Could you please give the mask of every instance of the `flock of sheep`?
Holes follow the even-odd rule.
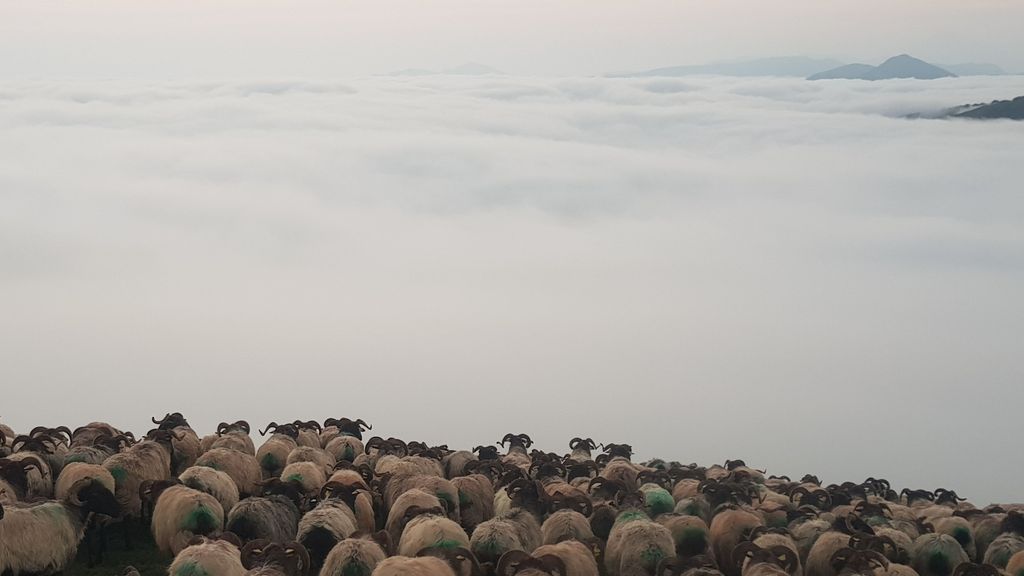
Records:
[[[677,576],[1024,576],[1024,504],[977,508],[948,490],[895,490],[883,479],[825,485],[810,474],[799,480],[769,476],[736,460],[708,468],[659,460],[634,464],[630,445],[597,445],[590,439],[573,438],[568,455],[533,451],[527,434],[507,434],[497,446],[478,446],[471,451],[378,437],[362,440],[370,425],[345,418],[269,425],[260,435],[270,435],[257,451],[247,422],[220,423],[215,434],[199,437],[180,413],[153,420],[156,427],[140,439],[102,422],[75,429],[39,427],[21,435],[0,424],[0,573],[7,574],[51,574],[64,570],[84,546],[91,565],[102,562],[108,526],[121,522],[128,547],[134,531],[149,529],[159,550],[167,556],[170,576],[386,576],[409,575],[466,576]]]

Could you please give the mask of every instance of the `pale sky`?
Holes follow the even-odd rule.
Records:
[[[18,429],[104,420],[144,434],[151,416],[181,410],[203,434],[221,421],[364,418],[382,435],[467,448],[526,431],[546,450],[563,451],[573,435],[633,444],[639,455],[712,463],[740,457],[775,474],[817,473],[826,483],[885,476],[897,486],[951,488],[976,502],[1019,501],[1024,462],[1006,449],[1019,434],[1024,375],[1024,203],[1019,176],[1024,123],[907,119],[909,114],[935,115],[955,105],[1024,96],[1024,76],[813,82],[797,78],[607,78],[602,73],[728,59],[800,54],[874,63],[902,52],[940,63],[982,61],[1024,73],[1024,3],[1019,0],[675,0],[366,0],[0,0],[0,420]],[[451,67],[471,60],[509,72],[510,76],[378,76],[397,69]]]
[[[0,5],[0,74],[17,76],[190,78],[201,77],[296,77],[377,74],[410,67],[444,68],[472,60],[515,74],[594,74],[741,58],[806,55],[874,63],[903,52],[939,63],[992,62],[1015,72],[1024,72],[1024,42],[1020,33],[1024,4],[1017,0],[519,0],[219,0],[212,2],[172,0],[1,0]]]

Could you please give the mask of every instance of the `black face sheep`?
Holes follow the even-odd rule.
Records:
[[[596,443],[590,438],[585,439],[577,437],[572,439],[569,444],[570,450],[571,450],[570,459],[582,462],[583,461],[592,461],[592,451],[598,447]]]
[[[129,450],[113,455],[105,461],[102,466],[109,471],[115,481],[116,489],[115,493],[126,527],[123,531],[127,545],[132,531],[131,524],[141,516],[142,506],[139,489],[142,483],[147,480],[159,481],[170,477],[172,454],[172,432],[156,430],[150,433],[147,439],[132,446]]]
[[[265,488],[264,496],[244,498],[228,513],[226,529],[245,541],[263,538],[280,543],[294,541],[301,515],[300,506],[303,497],[295,487],[272,479]]]
[[[740,544],[734,549],[732,562],[743,576],[790,576],[799,572],[799,560],[795,552],[789,546],[779,545],[763,548],[755,543],[747,541]]]
[[[230,448],[254,456],[256,455],[254,444],[250,436],[250,428],[248,422],[241,420],[230,424],[225,422],[220,423],[217,428],[216,438],[206,450],[216,448]]]
[[[248,570],[247,576],[305,576],[309,574],[311,569],[310,560],[307,551],[300,543],[292,542],[282,544],[264,540],[256,540],[245,544],[240,552],[242,565]]]
[[[92,513],[117,516],[119,511],[116,499],[107,486],[95,479],[83,478],[70,487],[64,500],[43,502],[35,505],[0,508],[0,573],[10,573],[17,575],[21,573],[44,574],[62,571],[74,558],[85,533],[87,517]],[[93,559],[90,549],[90,565]]]
[[[550,555],[538,558],[524,552],[516,550],[507,553],[499,560],[496,573],[505,576],[566,576],[566,567],[559,557]]]
[[[194,464],[200,453],[200,440],[197,434],[189,425],[181,413],[168,413],[161,419],[151,418],[152,422],[157,425],[157,429],[169,431],[173,433],[171,444],[173,452],[172,465],[172,473],[177,474]]]
[[[356,520],[354,514],[347,504],[338,499],[327,499],[321,501],[317,506],[302,516],[298,527],[296,540],[303,545],[309,554],[313,571],[318,571],[323,564],[326,557],[336,544],[349,537],[357,531]]]

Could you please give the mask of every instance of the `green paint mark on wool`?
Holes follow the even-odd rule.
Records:
[[[213,512],[205,506],[200,506],[188,513],[185,519],[182,528],[194,534],[199,534],[203,535],[211,533],[220,527],[221,522]]]
[[[116,484],[122,483],[126,479],[127,475],[127,471],[123,468],[119,466],[116,466],[110,469],[111,476],[114,478]]]
[[[293,474],[284,479],[287,481],[293,481],[300,482],[304,479],[303,478],[301,474]]]
[[[969,530],[964,526],[954,528],[952,536],[963,546],[968,546],[971,542],[971,535]]]
[[[341,571],[339,576],[370,576],[371,572],[368,566],[361,564],[356,561],[352,561],[344,566],[344,567]]]
[[[343,453],[343,458],[347,460],[351,461],[356,457],[354,449],[351,445],[346,445],[345,449]]]
[[[951,568],[949,560],[945,554],[939,550],[930,554],[927,560],[927,567],[929,572],[941,576],[945,576],[951,573]]]
[[[447,509],[450,511],[454,510],[456,503],[453,499],[451,494],[444,492],[439,492],[435,494],[439,499],[444,501],[448,504]]]
[[[454,540],[441,540],[435,544],[432,548],[450,549],[454,549],[463,545],[459,542]]]
[[[648,516],[644,512],[640,511],[627,511],[629,512],[624,512],[617,517],[615,521],[615,525],[623,524],[634,521],[648,519]]]
[[[469,496],[465,491],[459,489],[459,499],[460,507],[464,507],[471,503]]]
[[[197,563],[189,561],[182,564],[175,573],[175,576],[209,576],[205,569]]]
[[[479,556],[490,557],[500,555],[503,551],[496,540],[491,539],[479,543],[473,547],[473,552]]]
[[[677,543],[677,551],[685,555],[690,556],[696,555],[701,553],[706,549],[707,543],[707,534],[702,528],[687,528],[683,530]]]
[[[641,553],[641,559],[645,568],[649,573],[653,573],[657,566],[664,557],[665,555],[661,549],[652,547],[645,550]]]
[[[273,470],[279,468],[279,463],[278,459],[275,455],[271,453],[266,453],[261,460],[261,467],[264,469]]]
[[[664,490],[652,490],[645,493],[645,504],[651,516],[656,516],[660,514],[672,512],[674,509],[675,503],[670,494]]]

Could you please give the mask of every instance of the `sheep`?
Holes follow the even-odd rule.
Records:
[[[321,445],[325,448],[335,437],[346,437],[353,438],[360,441],[360,447],[356,454],[361,453],[363,449],[361,442],[362,440],[362,433],[367,430],[372,430],[372,426],[360,419],[353,421],[347,418],[336,419],[334,418],[328,418],[324,422],[320,435]],[[350,458],[344,458],[350,462],[354,458],[355,454]]]
[[[984,563],[993,565],[999,568],[1004,568],[1008,563],[1011,557],[1024,549],[1024,514],[1016,510],[1010,510],[1002,520],[1000,527],[1001,534],[988,545],[984,557]]]
[[[182,484],[189,487],[209,494],[218,500],[223,510],[230,511],[238,502],[240,498],[237,486],[228,474],[206,466],[193,466],[183,471],[179,478]]]
[[[561,509],[551,514],[544,522],[541,527],[541,541],[543,545],[552,545],[568,540],[578,540],[582,541],[592,539],[594,535],[587,517],[575,510],[567,509]]]
[[[397,554],[401,556],[415,556],[421,549],[433,547],[449,548],[461,546],[470,547],[470,539],[463,529],[455,522],[442,515],[429,514],[418,516],[409,521],[402,533],[397,549]]]
[[[662,559],[675,557],[675,544],[671,532],[665,527],[650,520],[643,512],[632,510],[620,514],[610,532],[606,546],[604,560],[609,576],[645,576],[653,573]]]
[[[409,490],[415,488],[436,495],[442,502],[445,507],[446,515],[455,522],[460,521],[459,502],[459,491],[452,482],[439,476],[416,474],[409,475],[401,474],[389,478],[383,494],[385,504],[388,508],[392,507],[400,495]]]
[[[301,461],[288,464],[282,472],[280,480],[287,482],[294,482],[298,484],[306,495],[312,496],[318,494],[327,480],[322,467],[317,463],[306,461]]]
[[[241,562],[239,548],[234,544],[226,540],[220,539],[214,540],[203,538],[195,538],[189,545],[176,555],[168,570],[168,576],[243,576],[246,571]]]
[[[245,453],[226,448],[214,448],[197,458],[194,465],[201,466],[206,466],[226,473],[236,483],[240,496],[250,495],[257,492],[257,486],[262,478],[262,472],[255,457]]]
[[[743,576],[787,576],[798,572],[798,558],[795,552],[787,546],[782,545],[763,548],[750,541],[739,544],[734,550],[732,562],[740,571]]]
[[[337,461],[331,454],[318,447],[298,446],[287,455],[285,466],[300,462],[311,462],[316,464],[322,468],[325,476],[330,475],[333,471]]]
[[[21,573],[50,573],[63,571],[77,554],[78,547],[85,534],[87,518],[93,513],[117,517],[119,510],[114,494],[101,481],[90,478],[81,478],[68,489],[65,499],[58,501],[47,501],[35,505],[8,507],[0,506],[0,573],[10,573],[16,576]],[[94,564],[94,553],[89,548],[89,566]]]
[[[995,539],[988,547],[983,559],[984,563],[993,565],[999,568],[1005,567],[1014,555],[1024,550],[1024,538],[1017,534],[1011,533],[1004,533]]]
[[[341,435],[333,438],[325,444],[323,449],[333,457],[337,461],[344,461],[353,462],[358,455],[363,453],[365,447],[360,439],[350,436]]]
[[[302,544],[309,553],[312,569],[316,571],[322,566],[327,555],[336,544],[352,535],[357,529],[355,516],[351,509],[342,501],[335,499],[329,499],[321,502],[314,508],[301,517],[297,530],[296,541]]]
[[[542,545],[533,551],[532,556],[542,559],[549,556],[554,556],[561,560],[565,568],[564,576],[599,576],[599,567],[590,549],[580,541],[570,540],[554,544]]]
[[[385,559],[376,566],[371,576],[456,576],[452,569],[445,561],[435,557],[427,556],[415,558],[395,557]]]
[[[711,547],[714,557],[719,560],[723,572],[728,576],[740,576],[728,560],[732,558],[733,550],[740,542],[744,540],[744,536],[756,527],[764,525],[761,517],[752,511],[736,507],[722,509],[717,512],[712,520],[709,530]],[[829,576],[824,574],[812,576]]]
[[[200,454],[200,441],[198,436],[181,414],[181,413],[167,413],[160,421],[152,417],[152,423],[157,425],[158,430],[172,431],[172,472],[176,475],[193,465]]]
[[[683,558],[691,557],[708,553],[709,541],[709,529],[706,523],[698,517],[673,513],[660,516],[654,520],[669,529],[673,539],[677,556]]]
[[[639,488],[644,497],[644,507],[649,516],[653,518],[660,514],[673,512],[676,504],[670,493],[660,486],[653,484],[645,484]]]
[[[330,550],[319,572],[320,576],[369,576],[379,564],[387,558],[386,552],[382,546],[373,540],[360,538],[350,538],[340,542]]]
[[[64,467],[56,481],[54,491],[54,498],[57,500],[64,500],[67,496],[71,488],[80,480],[84,478],[94,479],[98,481],[112,493],[116,490],[115,480],[108,470],[99,465],[76,462]]]
[[[299,507],[300,496],[295,488],[278,482],[269,485],[264,496],[244,498],[229,511],[225,528],[239,537],[243,541],[265,538],[278,543],[294,541],[301,515]]]
[[[77,462],[92,464],[102,464],[106,459],[128,447],[134,443],[129,437],[123,434],[113,437],[104,434],[96,437],[91,445],[73,445],[64,456],[64,466]]]
[[[524,470],[528,470],[533,461],[527,453],[527,450],[533,443],[532,439],[526,434],[506,434],[499,444],[503,447],[508,443],[508,451],[506,455],[500,458],[503,464],[517,467]]]
[[[25,493],[20,497],[24,500],[41,499],[47,499],[53,497],[53,480],[54,476],[51,472],[50,462],[46,457],[46,452],[27,451],[16,451],[6,458],[16,463],[21,462],[31,462],[33,466],[24,468],[26,480]],[[29,442],[23,441],[20,446],[35,446],[35,441]],[[15,443],[16,450],[21,448]]]
[[[460,523],[468,533],[472,533],[476,526],[494,516],[494,488],[489,478],[480,474],[474,474],[466,476],[460,476],[452,479],[451,483],[457,490],[459,507]]]
[[[38,484],[47,480],[41,473],[46,469],[46,464],[39,458],[24,452],[20,459],[0,458],[0,503],[12,503],[20,501],[33,499],[38,491],[43,490]]]
[[[969,558],[973,559],[977,558],[975,541],[972,527],[969,521],[961,517],[951,516],[937,518],[932,521],[933,526],[936,533],[946,534],[956,539],[967,554]]]
[[[406,525],[415,517],[422,514],[444,514],[444,507],[436,496],[418,489],[412,489],[399,496],[395,503],[390,509],[385,524],[385,530],[394,542],[399,541]]]
[[[660,562],[656,572],[657,576],[722,576],[714,559],[709,556],[704,555],[701,555],[689,558],[668,558],[664,559]]]
[[[461,450],[445,455],[441,462],[444,472],[445,478],[452,479],[473,473],[469,469],[470,463],[479,461],[476,455],[469,451]]]
[[[253,456],[256,454],[254,444],[249,434],[250,430],[249,424],[244,419],[231,424],[223,422],[218,425],[215,438],[211,444],[202,450],[204,452],[216,448],[227,448],[234,449]]]
[[[338,498],[345,502],[354,512],[358,529],[370,533],[376,529],[378,512],[374,494],[370,492],[366,482],[357,472],[350,470],[337,470],[321,488],[320,499]]]
[[[495,573],[510,576],[520,575],[525,576],[562,576],[566,574],[566,567],[563,561],[558,556],[550,555],[539,558],[521,551],[515,550],[507,553],[500,559]]]
[[[887,574],[894,566],[881,554],[873,550],[857,550],[850,548],[844,548],[837,551],[830,560],[830,564],[834,572],[841,576],[877,576],[881,574]],[[894,572],[904,572],[898,569]]]
[[[598,447],[591,438],[582,439],[577,437],[572,439],[569,444],[571,452],[569,458],[579,462],[592,460],[592,451]]]
[[[955,538],[945,534],[930,533],[920,536],[914,543],[911,554],[912,558],[911,566],[922,576],[950,576],[958,565],[969,561],[967,554]]]
[[[832,556],[838,551],[849,546],[850,538],[848,534],[835,530],[830,530],[819,535],[814,542],[807,555],[804,566],[806,576],[835,576],[831,563]]]
[[[154,541],[160,551],[166,553],[176,554],[186,547],[194,536],[210,536],[222,530],[224,525],[224,511],[218,500],[209,494],[181,485],[174,485],[163,490],[157,498],[153,511],[151,523]]]
[[[291,542],[282,544],[264,540],[255,540],[245,544],[240,552],[241,563],[247,570],[247,576],[306,576],[310,570],[310,559],[307,551],[299,542]]]
[[[149,433],[146,439],[134,445],[126,451],[112,456],[101,464],[115,480],[115,493],[125,526],[124,531],[125,545],[130,547],[132,529],[129,525],[136,519],[141,518],[142,504],[139,489],[143,481],[150,480],[158,481],[166,479],[170,476],[173,451],[172,445],[173,433],[163,430],[154,430]]]
[[[500,515],[477,526],[470,539],[469,548],[482,563],[496,564],[502,555],[511,550],[520,550],[530,553],[541,544],[541,530],[536,518],[532,514],[521,508],[515,508],[508,513]]]

